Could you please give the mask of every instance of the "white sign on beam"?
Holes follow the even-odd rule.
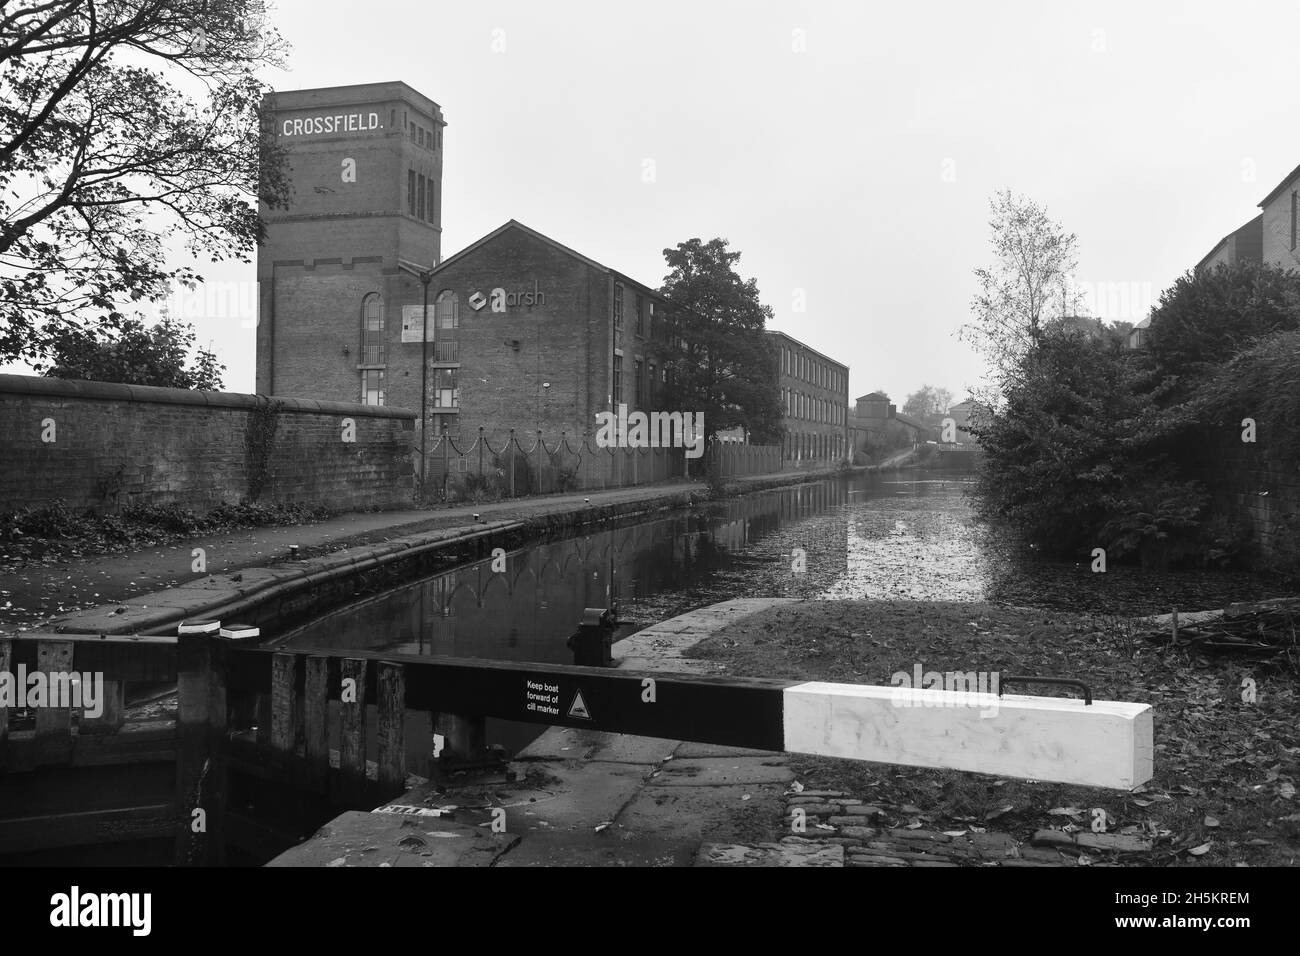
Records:
[[[1153,713],[1151,705],[1098,700],[1089,705],[1079,699],[953,692],[940,690],[809,682],[784,689],[784,750],[791,752],[913,766],[944,768],[1018,778],[1130,790],[1153,777]]]

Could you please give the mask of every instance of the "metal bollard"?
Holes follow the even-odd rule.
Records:
[[[613,609],[586,608],[577,631],[568,639],[567,645],[573,652],[575,665],[582,666],[607,667],[612,666],[612,635],[616,626]]]

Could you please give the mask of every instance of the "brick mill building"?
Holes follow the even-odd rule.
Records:
[[[796,460],[811,459],[842,460],[849,456],[848,431],[848,367],[826,356],[783,332],[771,331],[767,333],[778,352],[779,384],[787,431],[784,446],[784,458]]]
[[[432,438],[443,433],[473,439],[480,426],[496,445],[512,430],[529,445],[539,430],[550,440],[593,432],[597,413],[625,404],[632,410],[653,410],[666,381],[656,345],[663,335],[668,302],[654,290],[513,219],[444,261],[440,253],[444,116],[439,105],[400,82],[267,94],[262,111],[286,152],[293,192],[288,209],[262,209],[268,234],[258,253],[257,393],[421,409],[421,355],[428,353],[427,414]],[[787,413],[789,458],[841,458],[847,451],[847,368],[786,335],[770,333],[781,354],[780,386]],[[426,279],[429,326],[422,342]]]

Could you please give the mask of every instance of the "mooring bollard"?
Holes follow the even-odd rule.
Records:
[[[578,630],[567,640],[567,645],[573,652],[575,665],[582,666],[607,667],[612,666],[612,635],[615,627],[614,612],[610,609],[586,608]]]

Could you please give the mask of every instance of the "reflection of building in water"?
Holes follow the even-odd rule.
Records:
[[[532,547],[506,555],[505,571],[494,572],[492,558],[405,585],[329,613],[288,636],[290,644],[542,662],[570,662],[571,655],[565,643],[588,607],[606,607],[700,586],[712,573],[730,567],[734,556],[787,526],[845,503],[848,493],[842,482],[810,485],[716,503],[703,514],[684,515]],[[833,530],[819,529],[817,541],[802,545],[820,561],[844,562],[845,546],[843,527],[835,522]]]

